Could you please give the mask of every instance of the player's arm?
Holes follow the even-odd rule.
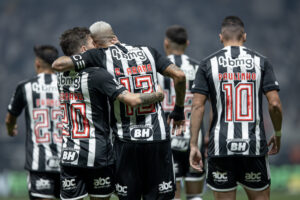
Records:
[[[196,93],[195,93],[193,97],[192,109],[191,113],[190,126],[191,139],[190,140],[190,164],[193,168],[197,170],[202,171],[203,165],[202,161],[202,157],[198,147],[198,141],[199,133],[203,119],[205,107],[205,103],[207,99],[207,96],[202,94]]]
[[[186,87],[186,78],[184,72],[178,67],[174,64],[170,64],[163,72],[163,75],[172,78],[174,82],[174,85],[176,94],[176,98],[175,105],[182,107],[184,106],[185,95]]]
[[[267,98],[269,107],[269,112],[271,119],[275,132],[275,133],[271,138],[268,145],[271,146],[272,144],[272,147],[269,152],[270,156],[271,155],[277,154],[280,150],[281,142],[281,137],[282,117],[282,108],[280,99],[277,90],[271,90],[273,91],[269,91],[265,94]]]
[[[104,55],[102,50],[98,49],[91,49],[81,54],[70,56],[63,56],[58,58],[58,59],[53,62],[52,67],[55,71],[63,72],[72,70],[79,71],[85,68],[90,67],[94,67],[96,66],[101,67],[102,65],[102,56]]]
[[[21,113],[23,109],[26,105],[26,100],[24,99],[25,97],[23,90],[23,84],[19,84],[16,89],[15,92],[12,97],[9,105],[8,106],[8,110],[5,121],[7,132],[9,136],[16,136],[17,134],[17,118]]]
[[[263,68],[264,72],[262,78],[262,87],[263,91],[267,98],[269,106],[269,112],[273,126],[275,130],[275,134],[271,137],[267,145],[272,147],[270,149],[268,154],[273,155],[278,153],[280,149],[281,137],[282,115],[282,111],[280,99],[278,93],[279,89],[279,85],[274,73],[272,64],[267,60],[269,59],[265,59]]]
[[[162,101],[164,99],[164,95],[162,89],[158,86],[157,92],[149,93],[131,93],[122,85],[108,72],[104,69],[103,68],[99,68],[96,72],[95,70],[96,75],[94,79],[95,82],[93,84],[97,85],[98,90],[103,94],[105,94],[113,101],[116,99],[126,104],[131,107],[135,107],[147,105],[158,102]]]
[[[60,57],[53,62],[52,67],[55,71],[62,72],[73,70],[74,70],[75,67],[73,63],[71,58],[67,56],[62,56]]]
[[[136,107],[140,106],[147,105],[154,103],[163,101],[164,97],[164,96],[163,92],[144,93],[131,93],[126,90],[124,90],[121,94],[117,96],[117,99],[122,102],[130,106],[131,107]]]
[[[176,132],[176,135],[181,134],[183,128],[184,131],[185,127],[184,106],[185,95],[186,89],[186,78],[184,73],[180,68],[173,64],[170,64],[163,72],[162,74],[169,77],[173,79],[175,89],[176,97],[174,110],[170,113],[168,121],[168,123],[170,123],[170,119],[173,119],[173,127],[172,134],[174,134],[175,130],[175,129],[179,128]]]
[[[16,136],[17,134],[17,127],[16,120],[17,122],[17,117],[13,115],[9,112],[8,112],[6,116],[6,120],[5,120],[7,132],[9,136]]]

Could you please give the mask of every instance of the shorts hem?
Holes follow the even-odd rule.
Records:
[[[238,182],[241,186],[249,190],[256,191],[262,191],[266,189],[271,185],[269,184],[268,184],[261,188],[253,188],[245,185],[239,182]]]
[[[187,177],[186,176],[185,181],[191,182],[202,181],[205,177],[205,175],[200,176],[202,177]]]
[[[108,194],[102,194],[104,195],[98,194],[89,194],[90,197],[98,197],[102,198],[109,197],[115,192],[112,192]]]
[[[30,195],[34,197],[47,198],[57,198],[53,195],[42,194],[38,193],[30,192]]]
[[[236,190],[237,186],[235,186],[231,188],[224,189],[220,189],[213,187],[209,184],[207,182],[207,186],[212,190],[218,192],[227,192],[231,191]]]
[[[63,198],[61,194],[60,197],[62,200],[75,200],[83,198],[89,195],[88,194],[88,193],[85,194],[77,197],[67,198]]]
[[[183,177],[176,177],[175,181],[182,181],[183,179]]]

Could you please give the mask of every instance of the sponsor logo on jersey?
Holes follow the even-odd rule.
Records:
[[[214,181],[215,182],[219,183],[226,182],[228,181],[227,172],[223,172],[215,171],[216,172],[212,172],[213,177]]]
[[[188,148],[189,143],[189,139],[184,138],[180,137],[173,137],[171,141],[171,145],[172,149],[182,151],[186,151]]]
[[[133,126],[130,132],[132,138],[137,139],[146,139],[150,138],[153,134],[153,131],[151,127],[143,126]]]
[[[260,182],[261,180],[261,172],[256,173],[252,172],[248,173],[245,173],[245,181],[248,182]]]
[[[62,180],[62,186],[63,190],[71,190],[76,188],[77,187],[76,184],[74,177],[73,179],[66,179]]]
[[[118,195],[125,196],[127,196],[127,186],[123,186],[117,183],[115,186],[116,190]]]
[[[65,149],[64,151],[63,149],[62,156],[62,161],[65,162],[73,162],[77,160],[79,156],[78,152],[76,150],[70,149]]]
[[[158,185],[159,194],[160,193],[167,193],[172,191],[173,189],[172,181],[166,182],[163,181],[162,183]]]
[[[233,139],[231,140],[227,140],[227,149],[232,152],[237,153],[242,153],[247,151],[248,150],[250,145],[249,144],[249,140],[237,139]]]
[[[111,185],[110,177],[105,177],[107,178],[98,177],[100,178],[94,179],[94,189],[105,188],[110,187]]]
[[[58,92],[57,86],[55,85],[48,85],[40,84],[35,82],[35,83],[32,84],[32,90],[37,93],[44,92],[50,93],[57,92]]]
[[[47,166],[51,168],[59,168],[60,164],[59,165],[60,159],[57,157],[52,157],[48,159],[47,162]]]
[[[35,185],[37,190],[42,190],[49,189],[51,188],[50,181],[50,180],[39,178],[41,179],[36,180],[36,181]]]
[[[65,86],[72,86],[76,89],[78,89],[80,86],[80,76],[79,78],[78,73],[70,73],[70,75],[68,76],[64,76],[63,73],[59,73],[57,78],[58,84],[60,87]]]
[[[248,56],[239,57],[234,59],[233,59],[230,57],[226,57],[222,56],[218,57],[218,61],[219,65],[220,65],[227,68],[228,67],[244,67],[249,70],[249,69],[253,69],[254,65],[254,60],[250,55]]]
[[[134,48],[130,50],[126,53],[118,49],[112,49],[112,56],[118,60],[124,59],[128,60],[139,59],[142,61],[143,61],[147,60],[147,56],[145,55],[144,51],[143,51],[138,48]]]
[[[196,73],[196,69],[199,67],[196,65],[195,69],[194,66],[190,64],[187,64],[182,66],[181,67],[180,69],[184,72],[186,76],[186,80],[188,81],[191,80],[191,81],[195,80]]]

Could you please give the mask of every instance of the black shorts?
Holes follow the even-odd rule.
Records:
[[[60,186],[60,175],[59,173],[51,172],[43,172],[29,171],[27,179],[28,187],[28,188],[30,199],[43,199],[47,198],[50,199],[59,198]]]
[[[200,181],[204,179],[205,175],[205,170],[204,170],[201,172],[195,170],[190,166],[189,161],[189,155],[190,151],[189,150],[185,151],[182,151],[172,150],[174,161],[174,168],[176,177],[176,181],[180,181],[184,178],[185,181]],[[204,164],[205,163],[204,156],[202,153],[203,163]]]
[[[113,173],[114,167],[110,166],[101,168],[83,168],[67,166],[61,166],[61,177],[60,175],[61,186],[60,195],[61,199],[78,199],[83,198],[89,195],[92,197],[108,197],[112,194],[114,190],[114,186]]]
[[[169,200],[173,198],[175,193],[175,186],[172,155],[170,141],[166,141],[157,143],[138,143],[124,142],[116,139],[114,143],[114,150],[116,161],[116,192],[120,200],[140,200],[141,196],[145,200]]]
[[[207,185],[213,190],[222,192],[234,190],[236,189],[238,183],[247,189],[255,191],[261,191],[269,187],[270,183],[270,172],[268,160],[267,156],[260,157],[235,157],[209,158],[208,161]]]

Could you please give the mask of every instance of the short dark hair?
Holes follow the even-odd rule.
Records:
[[[58,58],[58,51],[56,47],[49,45],[37,45],[33,47],[35,55],[50,65]]]
[[[222,34],[225,40],[229,40],[234,39],[241,40],[242,37],[244,33],[244,24],[242,20],[239,17],[235,16],[229,16],[225,17],[222,23]]]
[[[188,39],[188,35],[186,29],[181,26],[177,25],[174,25],[167,28],[166,33],[166,37],[171,40],[171,41],[176,43],[180,45],[186,44],[186,43]]]
[[[90,30],[88,28],[84,27],[74,27],[74,28],[66,30],[60,37],[60,45],[62,49],[62,50],[66,56],[70,56],[76,54],[81,46],[86,44],[87,42],[88,36],[92,35],[91,34]]]

